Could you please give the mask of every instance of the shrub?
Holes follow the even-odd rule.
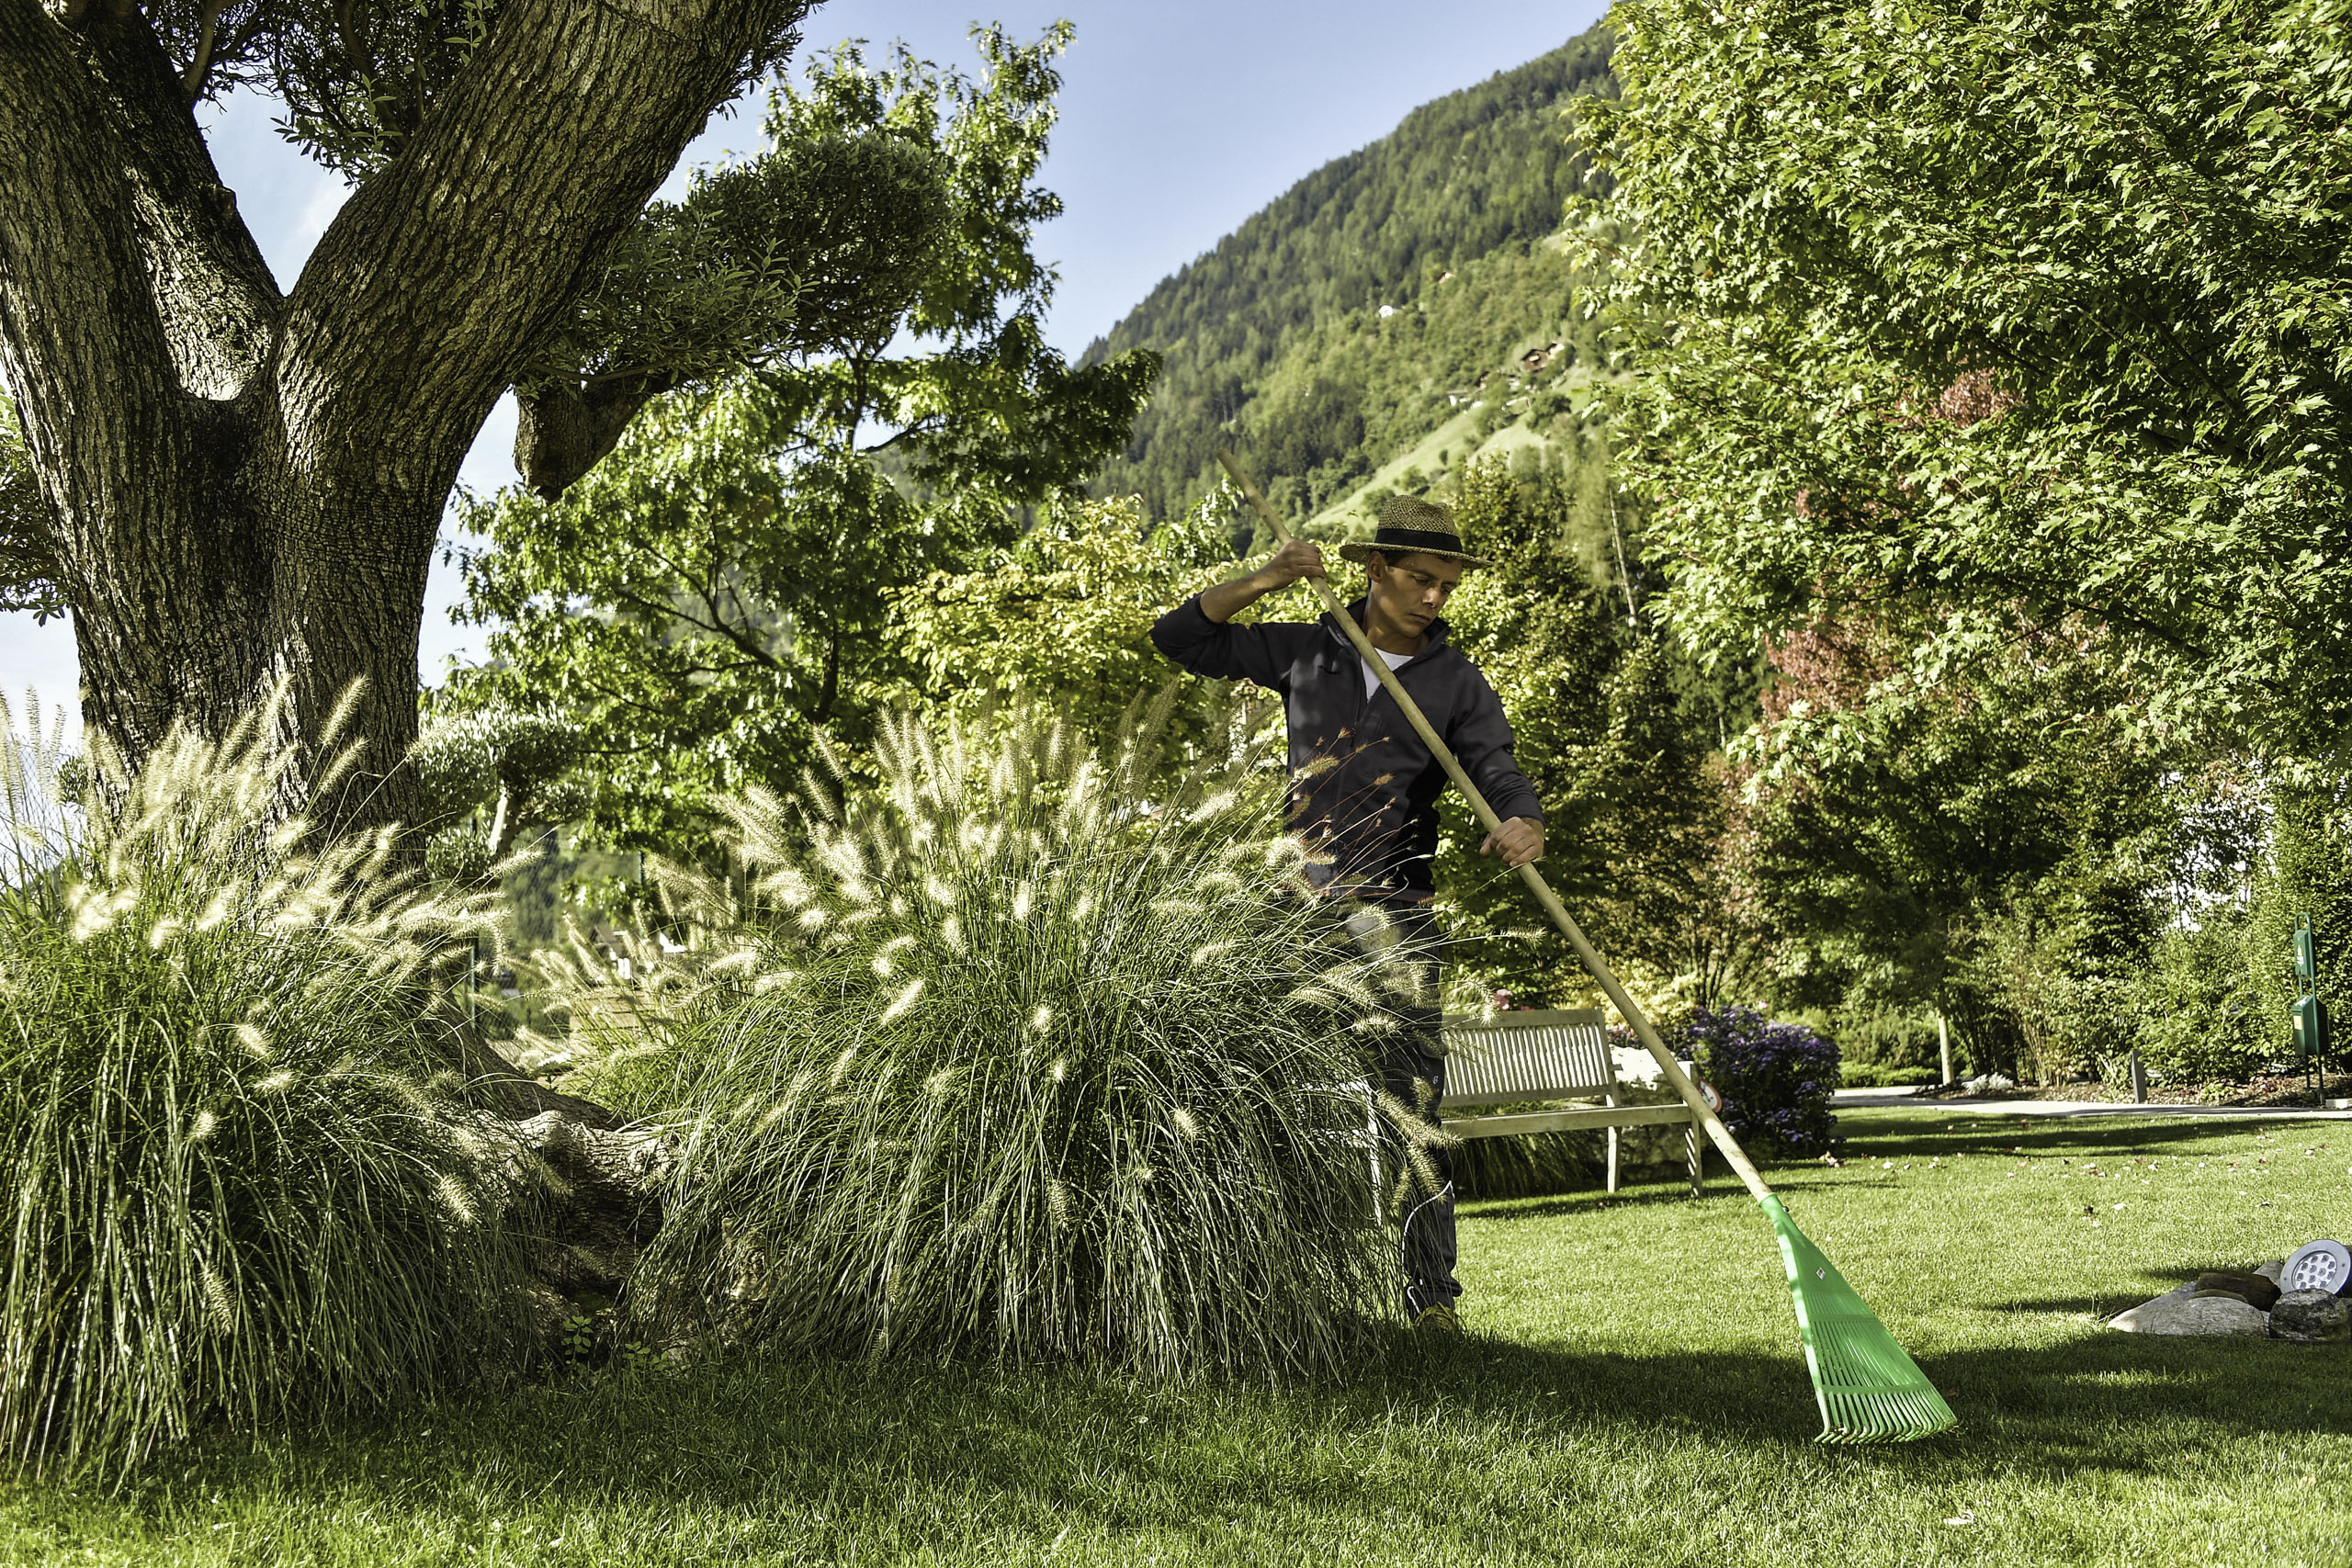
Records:
[[[2231,904],[2218,903],[2203,912],[2203,924],[2195,931],[2175,929],[2164,932],[2155,945],[2154,960],[2135,985],[2137,1038],[2144,1067],[2156,1082],[2166,1085],[2243,1080],[2259,1072],[2267,1059],[2283,1055],[2278,1038],[2283,1028],[2257,1013],[2261,995],[2251,983],[2245,946],[2249,919]],[[2132,1037],[2119,1029],[2118,1055]]]
[[[675,955],[647,982],[635,1058],[601,1079],[650,1107],[667,1100],[680,1151],[663,1222],[632,1286],[636,1309],[670,1326],[733,1303],[735,1329],[870,1354],[1072,1359],[1164,1376],[1328,1366],[1396,1302],[1394,1244],[1374,1222],[1360,1083],[1403,973],[1344,951],[1305,890],[1292,840],[1269,837],[1280,774],[1242,761],[1200,770],[1170,796],[1148,800],[1156,725],[1134,728],[1106,761],[1032,715],[987,748],[903,717],[882,728],[876,795],[842,807],[815,781],[795,805],[760,795],[730,807],[735,846],[754,882],[739,926]],[[677,907],[725,925],[724,889],[663,867],[662,882]]]
[[[19,748],[0,767],[16,852],[0,891],[0,1119],[11,1131],[0,1202],[10,1242],[0,1291],[0,1450],[12,1466],[120,1467],[207,1422],[252,1432],[328,1413],[377,1409],[468,1377],[516,1344],[523,1272],[482,1156],[494,1154],[439,1066],[447,1044],[422,1005],[431,957],[484,909],[440,903],[386,870],[390,839],[379,835],[302,850],[303,824],[274,820],[293,780],[266,742],[277,717],[266,710],[216,744],[175,732],[136,778],[98,754],[70,797],[60,797],[54,755],[29,768]]]
[[[2291,1035],[2290,1008],[2301,988],[2290,960],[2292,934],[2301,915],[2312,917],[2319,959],[2319,987],[2340,1042],[2352,1028],[2352,806],[2338,790],[2307,779],[2277,790],[2267,844],[2257,863],[2242,930],[2243,997],[2249,1013],[2245,1033],[2250,1057],[2300,1066]]]
[[[1933,1067],[1875,1065],[1847,1060],[1840,1064],[1840,1082],[1843,1087],[1911,1087],[1930,1086],[1939,1082],[1939,1072]]]
[[[1804,1025],[1768,1022],[1760,1010],[1729,1007],[1697,1010],[1689,1028],[1690,1041],[1702,1072],[1724,1098],[1723,1119],[1736,1139],[1758,1153],[1807,1156],[1829,1152],[1840,1145],[1830,1109],[1830,1097],[1841,1080],[1837,1045]]]
[[[1939,1077],[1940,1042],[1933,1011],[1905,1010],[1880,1003],[1850,1006],[1838,1010],[1824,1028],[1816,1023],[1815,1030],[1837,1041],[1846,1083],[1935,1083]],[[1856,1076],[1871,1070],[1905,1075],[1899,1077]]]

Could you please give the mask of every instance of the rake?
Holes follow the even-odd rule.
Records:
[[[1908,1441],[1949,1429],[1958,1419],[1933,1385],[1830,1261],[1804,1236],[1725,1126],[1532,863],[1520,865],[1519,874],[1589,972],[1657,1063],[1664,1078],[1688,1104],[1712,1141],[1764,1211],[1777,1235],[1824,1427],[1816,1440],[1827,1442]],[[1308,579],[1329,611],[1489,832],[1500,831],[1500,820],[1323,577]],[[1275,537],[1288,544],[1294,536],[1228,451],[1218,458]]]

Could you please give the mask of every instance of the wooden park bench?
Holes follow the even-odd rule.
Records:
[[[1617,1097],[1623,1087],[1601,1013],[1595,1010],[1525,1010],[1498,1013],[1488,1021],[1449,1023],[1443,1028],[1448,1048],[1442,1111],[1444,1131],[1464,1139],[1601,1128],[1607,1131],[1607,1191],[1618,1190],[1621,1128],[1636,1125],[1682,1124],[1692,1194],[1702,1191],[1703,1145],[1694,1113],[1685,1103],[1620,1105]],[[1597,1099],[1600,1103],[1480,1116],[1462,1116],[1459,1111],[1479,1108]]]

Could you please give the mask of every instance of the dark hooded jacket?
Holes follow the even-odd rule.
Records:
[[[1332,863],[1309,866],[1309,875],[1319,886],[1336,883],[1383,901],[1417,902],[1430,897],[1438,831],[1436,800],[1448,780],[1384,685],[1366,697],[1364,662],[1330,615],[1310,624],[1218,624],[1204,615],[1196,595],[1161,617],[1150,635],[1159,650],[1196,675],[1250,681],[1285,698],[1292,775],[1290,804],[1294,830]],[[1512,732],[1493,687],[1449,640],[1447,624],[1441,618],[1430,625],[1423,650],[1396,671],[1396,677],[1501,819],[1541,818],[1541,803],[1514,761]],[[1350,611],[1362,626],[1365,604],[1359,599]]]

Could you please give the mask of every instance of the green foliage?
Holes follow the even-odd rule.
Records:
[[[1842,1061],[1840,1065],[1840,1082],[1843,1087],[1918,1087],[1934,1085],[1939,1081],[1939,1068],[1924,1066],[1900,1066],[1885,1064]]]
[[[1681,978],[1687,1005],[1713,1000],[1737,955],[1718,857],[1724,784],[1709,762],[1723,709],[1718,695],[1700,690],[1674,649],[1628,607],[1641,577],[1639,518],[1611,503],[1604,448],[1596,441],[1575,445],[1576,466],[1526,464],[1516,478],[1500,459],[1479,459],[1464,469],[1456,503],[1466,535],[1495,567],[1470,573],[1446,610],[1455,642],[1493,682],[1514,726],[1519,765],[1535,785],[1546,813],[1544,874],[1606,949],[1661,979]],[[1484,836],[1463,802],[1446,796],[1438,885],[1465,964],[1507,984],[1524,1000],[1566,1001],[1585,996],[1582,972],[1531,911],[1519,878],[1474,852]]]
[[[1012,536],[1014,510],[1073,485],[1121,440],[1154,370],[1148,355],[1072,371],[1043,341],[1039,325],[1053,279],[1029,249],[1034,226],[1059,209],[1033,181],[1053,119],[1054,59],[1069,36],[1062,27],[1031,48],[978,34],[989,73],[977,82],[905,56],[875,69],[852,47],[828,56],[803,88],[780,93],[769,114],[770,155],[795,168],[809,148],[886,142],[935,172],[946,241],[929,252],[902,300],[887,312],[831,319],[828,336],[756,371],[660,398],[621,434],[617,448],[554,502],[515,490],[464,507],[465,525],[489,541],[465,556],[466,618],[489,626],[490,666],[458,673],[445,696],[455,710],[505,707],[558,715],[585,737],[582,766],[595,780],[586,819],[612,842],[692,853],[707,845],[709,798],[753,784],[789,784],[820,727],[855,742],[876,706],[916,673],[896,621],[903,592]]]
[[[65,613],[67,607],[56,578],[56,567],[50,545],[48,505],[39,487],[12,401],[0,395],[0,611],[31,611],[40,625]]]
[[[438,879],[466,883],[490,875],[514,846],[584,815],[589,798],[587,785],[571,772],[582,751],[583,737],[568,721],[553,716],[493,706],[427,719],[408,760],[419,777],[428,839],[427,870]]]
[[[1606,300],[1643,368],[1616,424],[1634,480],[1664,499],[1662,545],[1680,564],[1673,615],[1690,635],[1734,657],[1821,615],[1912,608],[1900,660],[1927,676],[1999,662],[2020,620],[2132,679],[2133,721],[2313,754],[2339,749],[2352,702],[2340,607],[2347,596],[2347,326],[2341,293],[2352,60],[2337,44],[2352,17],[2346,0],[2235,0],[2195,8],[2143,0],[1915,0],[1872,7],[1805,0],[1746,13],[1736,27],[1704,0],[1632,0],[1615,10],[1622,101],[1589,100],[1588,127],[1615,179],[1609,239],[1588,249],[1610,268]]]
[[[1806,1020],[1818,1030],[1838,1043],[1844,1080],[1848,1085],[1896,1082],[1933,1083],[1940,1080],[1940,1038],[1932,1010],[1905,1009],[1880,1003],[1856,1006]]]
[[[624,236],[598,282],[559,332],[541,342],[518,380],[530,385],[559,378],[578,384],[657,377],[662,386],[715,378],[739,368],[840,343],[887,340],[952,241],[953,205],[943,162],[930,147],[900,136],[819,130],[788,113],[772,127],[768,147],[745,164],[696,171],[684,203],[653,202]]]
[[[492,543],[466,558],[467,617],[489,626],[490,666],[456,674],[440,700],[455,712],[540,706],[559,714],[583,736],[583,771],[594,781],[587,819],[610,839],[631,847],[690,846],[704,838],[708,797],[749,780],[793,778],[816,726],[856,725],[871,687],[904,668],[887,630],[892,590],[914,582],[974,542],[986,522],[953,513],[928,517],[855,454],[819,450],[791,468],[778,462],[805,434],[772,386],[745,378],[708,393],[671,395],[640,415],[611,457],[555,503],[514,490],[466,510],[467,524]]]
[[[1539,243],[1559,227],[1563,204],[1583,176],[1583,161],[1558,117],[1561,106],[1577,93],[1607,90],[1611,33],[1597,27],[1547,56],[1417,109],[1389,136],[1318,169],[1157,288],[1087,355],[1090,359],[1145,346],[1167,356],[1163,378],[1125,452],[1098,481],[1104,493],[1140,492],[1153,515],[1172,516],[1219,488],[1215,453],[1241,434],[1243,449],[1277,503],[1316,511],[1455,412],[1450,393],[1476,393],[1489,376],[1498,420],[1515,367],[1505,358],[1577,333],[1567,300],[1573,277],[1558,253]],[[1572,355],[1550,363],[1555,378]]]
[[[122,1467],[205,1426],[251,1434],[330,1415],[384,1411],[497,1370],[522,1349],[526,1296],[521,1242],[506,1223],[522,1153],[468,1111],[449,1061],[453,1021],[430,1006],[438,955],[491,918],[484,900],[436,897],[388,870],[389,833],[304,847],[305,824],[277,821],[289,763],[270,747],[277,716],[266,709],[216,743],[175,730],[134,779],[101,752],[74,796],[59,796],[53,761],[10,749],[4,786],[15,847],[0,901],[0,1122],[10,1129],[10,1158],[0,1169],[0,1219],[11,1239],[0,1284],[0,1450],[9,1466]]]
[[[2236,770],[2140,731],[2129,710],[2131,694],[2051,640],[2022,631],[2007,660],[1946,685],[1918,681],[1902,663],[1905,633],[1868,617],[1820,624],[1775,644],[1763,717],[1742,764],[1749,773],[1736,827],[1746,841],[1744,874],[1770,938],[1773,987],[1779,1005],[1835,1009],[1847,1019],[1882,1010],[1949,1015],[1962,1068],[2071,1077],[2129,1048],[2136,1016],[2133,987],[2163,925],[2200,898],[2232,889],[2256,840]]]
[[[2242,1080],[2288,1055],[2284,1011],[2266,1019],[2261,1013],[2261,994],[2250,982],[2245,913],[2231,901],[2201,908],[2196,929],[2168,928],[2158,936],[2151,960],[2135,987],[2137,1038],[2143,1066],[2153,1081],[2168,1086]]]
[[[2243,926],[2243,998],[2252,1015],[2244,1027],[2251,1047],[2267,1060],[2285,1063],[2295,1061],[2289,1022],[2290,1004],[2301,992],[2293,970],[2290,945],[2298,917],[2310,915],[2316,940],[2320,972],[2319,993],[2325,1000],[2340,1056],[2352,1043],[2352,816],[2342,786],[2305,778],[2287,781],[2272,794],[2273,816],[2267,853],[2253,878],[2252,896]]]
[[[1414,308],[1384,319],[1373,306],[1320,319],[1286,335],[1279,354],[1246,383],[1251,392],[1229,426],[1176,424],[1172,400],[1156,400],[1137,428],[1160,409],[1170,417],[1130,449],[1142,454],[1137,483],[1159,484],[1160,464],[1227,442],[1238,446],[1277,505],[1359,530],[1392,489],[1419,491],[1500,435],[1507,441],[1531,435],[1575,446],[1577,422],[1567,415],[1573,397],[1602,365],[1594,328],[1575,300],[1577,270],[1555,243],[1519,243],[1459,261],[1442,285],[1430,284]],[[1189,475],[1185,488],[1196,491],[1215,481],[1204,472]]]
[[[356,180],[384,166],[422,125],[444,89],[487,37],[503,10],[503,0],[158,0],[141,9],[194,99],[214,97],[238,87],[253,88],[284,104],[280,131],[319,162]],[[738,63],[747,84],[780,62],[798,38],[794,28],[808,6],[778,6],[772,25],[749,59]]]
[[[1136,500],[1059,502],[1017,540],[960,571],[942,571],[897,592],[895,609],[925,707],[973,728],[989,713],[1021,705],[1048,706],[1080,737],[1115,734],[1137,697],[1169,680],[1169,667],[1149,642],[1149,628],[1169,607],[1235,573],[1227,540],[1215,525],[1218,499],[1155,528],[1148,524]],[[1206,740],[1225,705],[1222,694],[1206,682],[1185,683],[1170,738],[1192,745]]]
[[[2018,1065],[2041,1083],[2063,1083],[2098,1075],[2103,1063],[2120,1058],[2138,1042],[2134,1004],[2158,940],[2158,914],[2140,870],[2086,846],[1998,910],[1983,915],[1976,925],[1971,979],[2016,1025],[2024,1047]]]
[[[884,726],[877,746],[878,791],[839,800],[813,779],[796,807],[761,792],[730,806],[731,838],[753,886],[750,904],[673,869],[666,885],[706,934],[643,976],[646,1043],[597,1086],[673,1124],[680,1149],[661,1232],[639,1269],[638,1307],[656,1318],[733,1314],[729,1327],[875,1355],[1080,1359],[1159,1377],[1328,1367],[1394,1307],[1394,1244],[1374,1223],[1361,1134],[1366,1061],[1413,984],[1409,965],[1358,957],[1305,889],[1296,844],[1267,834],[1277,782],[1245,754],[1155,791],[1165,702],[1102,758],[1033,712],[992,745],[907,717]]]

